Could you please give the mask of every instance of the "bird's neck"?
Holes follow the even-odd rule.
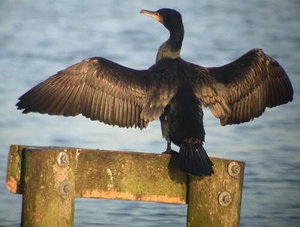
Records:
[[[156,61],[157,62],[163,59],[168,58],[175,59],[180,57],[180,53],[183,39],[184,35],[184,31],[183,27],[184,26],[180,27],[175,30],[170,30],[170,36],[168,40],[161,45],[158,51]]]

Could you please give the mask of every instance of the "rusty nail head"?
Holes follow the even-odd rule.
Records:
[[[240,167],[238,163],[234,161],[233,161],[229,163],[228,167],[228,171],[229,175],[233,177],[237,177],[239,175],[240,171]]]
[[[61,152],[58,154],[57,161],[59,165],[59,166],[64,167],[65,167],[69,165],[69,160],[70,162],[68,154],[65,152]]]
[[[222,206],[224,206],[224,207],[229,205],[232,201],[232,198],[229,192],[223,191],[225,192],[221,192],[218,199],[219,200],[219,204]]]
[[[66,180],[62,182],[61,183],[59,189],[60,193],[64,195],[66,195],[70,193],[72,189],[71,184]]]

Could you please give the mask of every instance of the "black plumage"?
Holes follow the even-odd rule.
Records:
[[[93,120],[98,120],[107,124],[123,127],[133,127],[146,128],[149,122],[159,118],[161,122],[163,136],[167,141],[167,148],[166,153],[174,153],[171,149],[171,142],[180,146],[179,155],[181,169],[189,174],[198,175],[213,175],[212,163],[202,145],[205,137],[202,106],[208,107],[215,117],[219,118],[222,125],[237,124],[249,121],[263,113],[266,107],[272,107],[287,103],[293,99],[293,88],[286,73],[279,63],[266,54],[260,49],[253,49],[236,60],[224,66],[206,68],[183,60],[180,56],[180,52],[184,34],[184,29],[180,13],[171,9],[161,9],[155,12],[144,10],[140,12],[153,17],[164,25],[170,32],[170,38],[161,45],[157,54],[156,63],[147,70],[134,70],[100,57],[90,58],[71,66],[42,82],[20,97],[17,105],[18,109],[24,109],[23,113],[33,112],[46,113],[53,115],[74,116],[81,114]]]

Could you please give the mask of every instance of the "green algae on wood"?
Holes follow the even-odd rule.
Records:
[[[230,227],[237,227],[239,226],[242,191],[244,168],[244,163],[242,162],[218,159],[213,159],[215,174],[209,177],[205,177],[189,176],[188,195],[188,205],[187,226],[190,227],[198,226],[209,227],[215,226]],[[231,172],[229,168],[231,164],[235,164],[232,167],[235,172],[234,176]]]
[[[25,166],[24,171],[22,174],[23,192],[22,226],[28,226],[32,227],[39,226],[58,226],[62,227],[73,226],[74,218],[74,189],[75,176],[73,170],[75,166],[75,160],[72,156],[68,165],[61,166],[57,159],[61,150],[53,150],[41,149],[43,150],[38,149],[25,149],[23,161]],[[66,186],[66,181],[68,185],[68,189]]]
[[[149,201],[176,203],[186,203],[186,176],[177,167],[177,171],[170,173],[169,168],[170,160],[171,156],[145,153],[109,151],[104,151],[96,150],[93,152],[89,152],[82,150],[77,153],[79,162],[77,168],[79,170],[77,173],[79,178],[86,183],[76,185],[77,197],[94,197],[111,199],[115,198],[119,199]],[[176,165],[175,160],[172,165]]]

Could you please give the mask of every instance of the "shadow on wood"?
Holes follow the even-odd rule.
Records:
[[[12,144],[9,155],[7,177],[7,189],[12,193],[23,194],[22,226],[74,226],[74,199],[78,197],[133,200],[184,204],[188,203],[187,226],[226,226],[231,227],[239,225],[244,167],[244,162],[212,158],[215,174],[209,177],[188,176],[179,170],[177,156],[175,155],[112,151],[92,150],[73,148],[43,147],[32,147]]]

